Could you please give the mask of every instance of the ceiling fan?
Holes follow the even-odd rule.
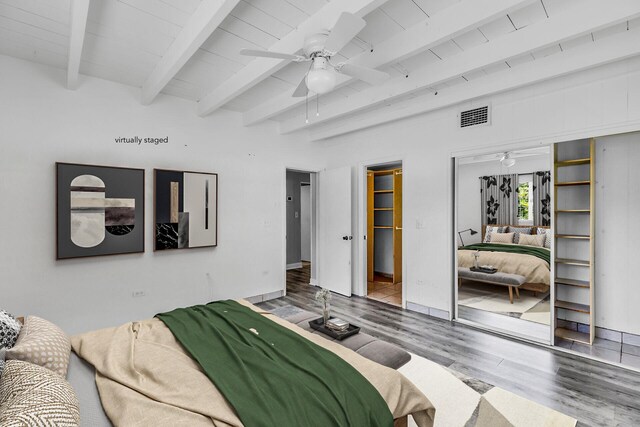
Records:
[[[334,89],[336,84],[336,74],[341,73],[361,80],[373,85],[380,84],[390,77],[389,74],[369,68],[343,62],[336,64],[331,63],[331,59],[359,33],[367,25],[364,20],[350,13],[343,12],[337,21],[333,29],[309,35],[305,39],[303,49],[304,55],[294,55],[269,51],[246,49],[240,51],[241,55],[283,59],[288,59],[294,62],[311,62],[311,66],[293,93],[292,97],[304,97],[311,91],[317,94],[324,94]]]

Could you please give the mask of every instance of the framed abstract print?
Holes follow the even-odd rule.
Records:
[[[56,195],[57,259],[63,259],[144,252],[144,196],[145,174],[143,169],[64,163],[56,163]]]
[[[154,203],[155,211],[154,247],[155,251],[217,246],[217,197],[218,175],[214,173],[208,173],[154,169]]]

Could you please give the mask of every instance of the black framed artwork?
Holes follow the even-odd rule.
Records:
[[[56,163],[56,222],[57,238],[56,259],[64,259],[144,252],[144,196],[145,174],[143,169],[66,163]]]
[[[214,173],[154,169],[154,215],[155,219],[154,240],[154,247],[155,251],[217,246],[218,235],[217,230],[217,204],[218,175]]]

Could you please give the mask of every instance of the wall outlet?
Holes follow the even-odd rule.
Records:
[[[299,218],[299,213],[297,210],[294,215],[295,218]]]
[[[145,291],[142,290],[132,291],[132,296],[133,298],[142,297],[146,296],[146,295]]]
[[[416,229],[422,229],[426,228],[426,221],[419,219],[417,219],[416,222]]]
[[[418,285],[416,286],[424,286],[425,283],[424,280],[417,280],[416,284]]]

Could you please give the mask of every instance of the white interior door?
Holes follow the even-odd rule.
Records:
[[[320,286],[343,295],[351,296],[352,283],[351,258],[352,253],[351,208],[351,167],[345,167],[320,172],[318,182],[319,192],[319,252],[318,263],[319,267],[318,276]]]

